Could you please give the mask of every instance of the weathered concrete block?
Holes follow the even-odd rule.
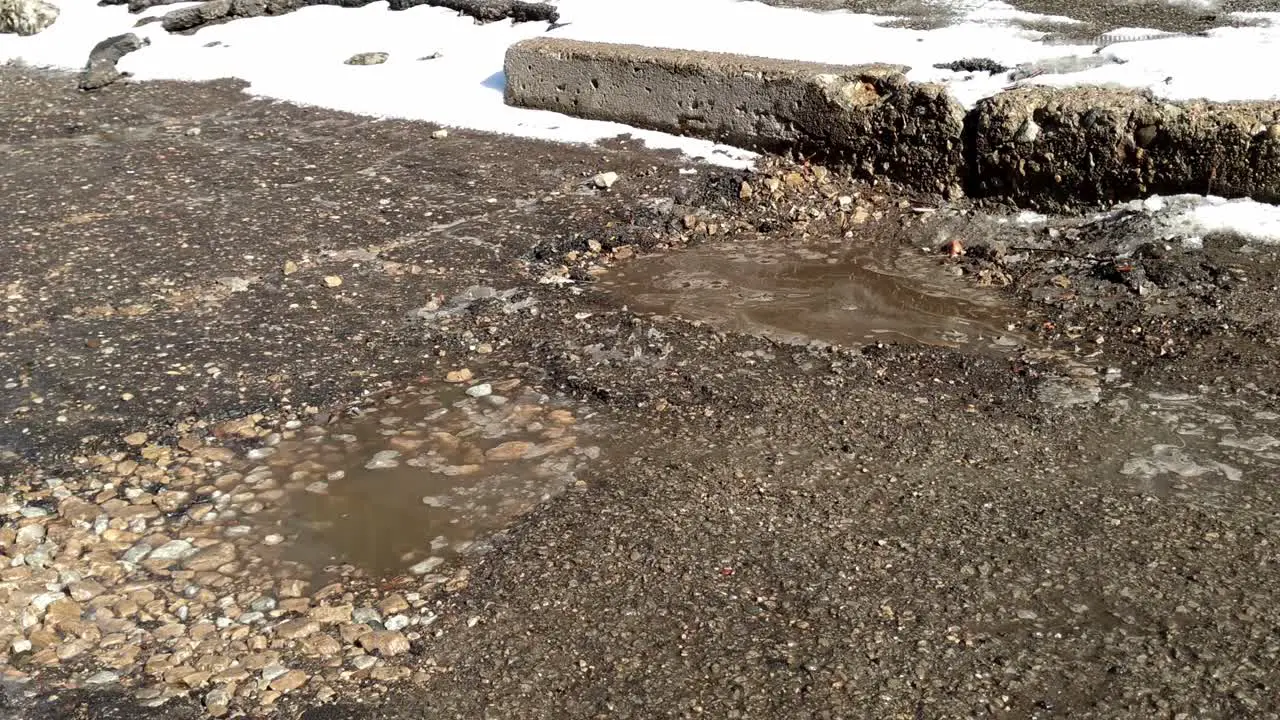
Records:
[[[761,151],[799,154],[849,168],[859,175],[889,177],[923,189],[950,194],[960,189],[964,111],[939,85],[907,82],[899,65],[841,66],[723,54],[539,38],[515,44],[506,52],[506,103],[707,139]]]
[[[1199,193],[1280,202],[1280,103],[1168,103],[1146,94],[1120,89],[1084,87],[1076,88],[1027,88],[1006,92],[979,102],[969,116],[970,193],[980,196],[1008,198],[1020,204],[1047,211],[1063,211],[1077,205],[1127,200],[1152,194]]]

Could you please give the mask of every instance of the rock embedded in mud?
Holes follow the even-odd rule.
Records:
[[[519,459],[523,457],[534,447],[533,443],[526,441],[509,441],[496,446],[485,452],[485,459],[493,461],[510,461]]]
[[[363,634],[358,638],[357,643],[368,652],[375,653],[384,657],[394,656],[406,652],[410,649],[410,644],[407,638],[401,632],[386,630],[376,630]]]
[[[345,61],[345,64],[355,66],[364,66],[379,65],[385,63],[389,58],[389,54],[385,52],[364,52],[353,55]]]
[[[313,608],[310,615],[312,619],[323,624],[343,623],[351,621],[353,610],[353,606],[349,604],[343,604],[341,605],[323,605]]]
[[[210,691],[205,697],[204,700],[205,711],[211,716],[215,718],[225,716],[229,711],[229,707],[232,699],[230,693],[226,687],[220,687]]]
[[[275,628],[275,633],[278,637],[291,640],[296,639],[302,639],[320,631],[320,623],[314,619],[300,618],[283,622]]]
[[[600,189],[609,189],[617,182],[619,175],[615,172],[610,171],[597,174],[593,179],[593,184]]]
[[[304,671],[293,669],[279,675],[269,682],[269,687],[273,690],[280,692],[287,692],[298,689],[307,683],[309,677]]]
[[[425,575],[444,563],[444,559],[437,556],[433,556],[415,564],[409,568],[409,572],[416,575]]]
[[[449,383],[461,383],[469,381],[473,378],[473,374],[471,370],[467,368],[461,368],[461,369],[450,371],[445,375],[445,381]]]
[[[199,572],[215,571],[222,566],[235,561],[237,554],[236,548],[229,542],[221,542],[216,544],[206,547],[187,557],[183,564],[184,569]]]

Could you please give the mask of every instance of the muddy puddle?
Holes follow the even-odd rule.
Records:
[[[1192,392],[1127,387],[1119,389],[1099,407],[1108,420],[1100,424],[1090,447],[1096,454],[1100,479],[1128,484],[1144,494],[1247,513],[1254,504],[1270,508],[1280,465],[1280,413],[1273,411],[1277,399],[1247,388],[1229,393],[1205,386]]]
[[[1021,344],[1008,328],[1017,318],[996,296],[953,276],[933,258],[898,243],[871,243],[836,238],[825,241],[810,239],[779,243],[776,239],[710,243],[681,251],[637,258],[600,278],[600,285],[617,295],[631,310],[710,323],[724,330],[769,337],[783,342],[804,343],[814,341],[851,346],[875,343],[914,343],[999,352]]]
[[[580,408],[521,385],[518,379],[477,380],[420,387],[378,398],[373,407],[329,423],[300,430],[297,437],[257,451],[265,463],[249,473],[244,485],[275,496],[274,509],[260,513],[254,522],[264,555],[314,575],[417,576],[427,583],[466,557],[485,553],[493,536],[541,503],[576,484],[583,466],[599,457],[600,449],[589,441],[593,419]]]

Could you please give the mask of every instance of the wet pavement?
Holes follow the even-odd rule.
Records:
[[[1223,236],[1192,244],[1132,217],[1035,220],[854,183],[817,167],[769,159],[752,175],[698,166],[622,143],[574,148],[462,133],[432,140],[432,128],[246,99],[234,83],[121,85],[84,97],[67,78],[5,68],[0,180],[5,206],[0,424],[5,479],[0,494],[0,717],[25,718],[815,717],[1278,717],[1275,463],[1280,461],[1273,284],[1278,252]],[[590,181],[606,169],[620,174],[608,192]]]

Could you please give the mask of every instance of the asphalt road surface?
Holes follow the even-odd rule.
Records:
[[[1220,239],[1204,255],[1165,250],[1110,266],[1102,249],[1111,229],[1019,240],[1043,251],[1004,253],[975,237],[967,257],[926,256],[998,297],[1027,348],[998,354],[892,345],[858,348],[786,345],[716,327],[638,314],[588,280],[639,252],[677,252],[685,245],[843,237],[888,247],[930,247],[934,217],[913,212],[937,201],[868,188],[804,168],[765,167],[757,177],[692,165],[621,142],[570,148],[250,100],[233,84],[120,84],[92,96],[73,90],[72,78],[4,68],[0,109],[0,448],[3,450],[10,528],[47,524],[51,529],[5,535],[0,633],[9,652],[0,714],[11,718],[195,718],[214,705],[230,715],[320,718],[1279,718],[1273,253]],[[255,413],[264,427],[320,426],[372,390],[443,381],[448,371],[513,378],[594,414],[600,463],[580,473],[581,483],[518,521],[439,596],[423,596],[436,619],[375,652],[392,610],[343,624],[291,625],[306,642],[264,628],[342,601],[342,591],[280,592],[264,605],[237,592],[237,563],[119,564],[119,553],[193,526],[196,508],[153,513],[166,487],[208,470],[195,461],[216,425]],[[46,586],[93,577],[22,625],[24,609]],[[515,292],[471,303],[452,317],[431,314],[475,286]],[[99,503],[120,524],[74,524],[71,507]],[[67,691],[108,662],[120,663],[103,684]],[[139,638],[142,655],[125,659],[109,638]],[[278,653],[240,675],[231,674],[250,653]],[[1137,293],[1129,284],[1135,267],[1160,291]],[[833,198],[847,196],[865,215],[851,222]],[[391,599],[350,579],[349,597]],[[595,174],[614,170],[618,182],[604,190]],[[1071,249],[1098,242],[1091,260]]]

